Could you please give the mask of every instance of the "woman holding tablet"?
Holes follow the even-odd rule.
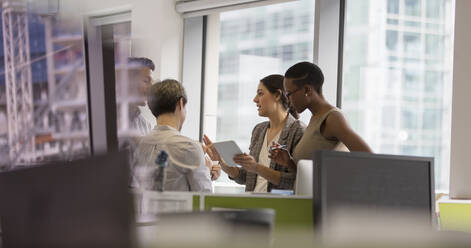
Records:
[[[324,81],[324,77],[320,68],[316,65],[310,62],[300,62],[289,68],[285,74],[284,85],[288,98],[292,104],[297,113],[301,113],[307,109],[312,113],[311,119],[301,140],[296,148],[292,151],[280,148],[279,144],[274,144],[273,148],[270,155],[271,159],[284,166],[295,169],[298,161],[302,159],[312,159],[313,152],[319,150],[347,150],[354,151],[373,152],[365,141],[350,127],[340,110],[328,103],[325,99],[322,93],[322,86]]]
[[[242,154],[234,156],[234,161],[242,167],[233,167],[228,165],[221,157],[208,137],[204,136],[203,140],[207,148],[208,155],[215,161],[219,161],[223,170],[228,174],[230,178],[240,184],[246,184],[246,191],[263,192],[269,192],[273,189],[293,189],[296,173],[292,170],[284,166],[277,164],[269,159],[269,152],[272,142],[276,142],[285,147],[288,151],[292,152],[304,133],[305,125],[297,119],[298,117],[297,113],[291,110],[289,102],[285,94],[283,86],[283,75],[270,75],[260,80],[256,95],[253,100],[257,107],[259,116],[268,117],[269,120],[256,125],[252,132],[251,142],[249,148],[250,154]]]

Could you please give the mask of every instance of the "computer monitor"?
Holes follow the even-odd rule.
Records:
[[[313,161],[311,160],[300,160],[297,164],[296,182],[295,185],[295,195],[306,196],[312,196],[313,194]]]
[[[432,223],[434,208],[434,187],[433,158],[374,154],[370,153],[352,152],[318,151],[313,154],[314,168],[313,173],[314,181],[313,190],[314,208],[313,212],[315,229],[324,229],[332,211],[339,208],[350,208],[372,210],[383,210],[404,211],[417,213],[423,220]]]
[[[128,160],[126,154],[111,154],[70,162],[57,163],[0,173],[0,222],[2,231],[3,247],[128,247],[132,244],[133,210],[132,197],[128,190],[129,172]]]

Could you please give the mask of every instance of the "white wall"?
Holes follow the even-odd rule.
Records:
[[[147,57],[153,60],[157,68],[153,73],[153,79],[158,80],[169,78],[181,80],[182,49],[183,39],[183,18],[175,10],[175,1],[171,0],[92,0],[85,0],[81,2],[81,10],[83,14],[95,12],[112,12],[117,9],[129,8],[132,13],[132,27],[131,27],[133,47],[131,53],[132,56],[140,56]]]
[[[175,0],[169,0],[87,0],[81,1],[71,0],[67,0],[67,8],[80,8],[81,15],[99,14],[112,14],[124,10],[131,11],[131,31],[132,45],[131,56],[138,57],[146,57],[151,59],[155,63],[156,69],[152,72],[152,76],[155,81],[171,78],[182,82],[183,32],[183,17],[175,11]],[[155,118],[147,107],[143,113],[146,118],[151,119]]]
[[[187,112],[186,119],[181,131],[182,134],[198,141],[200,134],[200,115],[202,106],[201,102],[202,84],[201,80],[202,76],[202,66],[201,61],[203,61],[203,30],[204,22],[203,17],[193,17],[184,19],[184,37],[183,46],[182,83],[185,88],[188,99],[188,103],[186,107]]]
[[[471,89],[471,29],[469,25],[471,22],[471,16],[468,11],[471,10],[471,1],[467,0],[456,0],[455,32],[454,49],[453,90],[452,117],[451,146],[450,197],[455,198],[471,198],[471,149],[471,113],[470,109],[471,103],[470,97]]]

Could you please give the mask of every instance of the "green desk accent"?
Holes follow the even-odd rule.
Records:
[[[282,197],[247,196],[228,196],[206,195],[204,198],[204,206],[205,210],[210,210],[214,208],[244,209],[257,208],[267,208],[274,209],[276,214],[275,217],[275,228],[294,226],[304,228],[313,228],[313,220],[312,199],[308,198]]]
[[[193,200],[192,205],[193,211],[200,211],[200,196],[198,195],[193,195]]]
[[[471,232],[471,200],[445,200],[439,201],[440,225],[442,230],[450,230]]]

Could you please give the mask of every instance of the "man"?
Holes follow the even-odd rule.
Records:
[[[128,59],[128,78],[130,95],[137,95],[138,98],[142,100],[135,109],[131,109],[131,114],[132,128],[138,131],[139,135],[143,136],[149,133],[156,124],[155,120],[145,104],[145,100],[147,96],[148,89],[152,84],[151,71],[155,71],[155,66],[152,60],[144,57],[132,57]]]
[[[220,172],[217,167],[210,172],[211,165],[204,155],[203,149],[200,143],[182,135],[180,132],[186,117],[186,111],[187,97],[183,86],[176,80],[168,79],[157,83],[150,87],[147,100],[148,105],[151,111],[156,118],[158,123],[151,132],[139,140],[134,156],[134,173],[139,187],[145,189],[153,189],[154,180],[151,173],[156,169],[155,160],[160,151],[165,150],[168,154],[168,165],[166,169],[166,179],[164,186],[164,191],[189,191],[212,192],[211,177],[214,181],[219,176]]]

